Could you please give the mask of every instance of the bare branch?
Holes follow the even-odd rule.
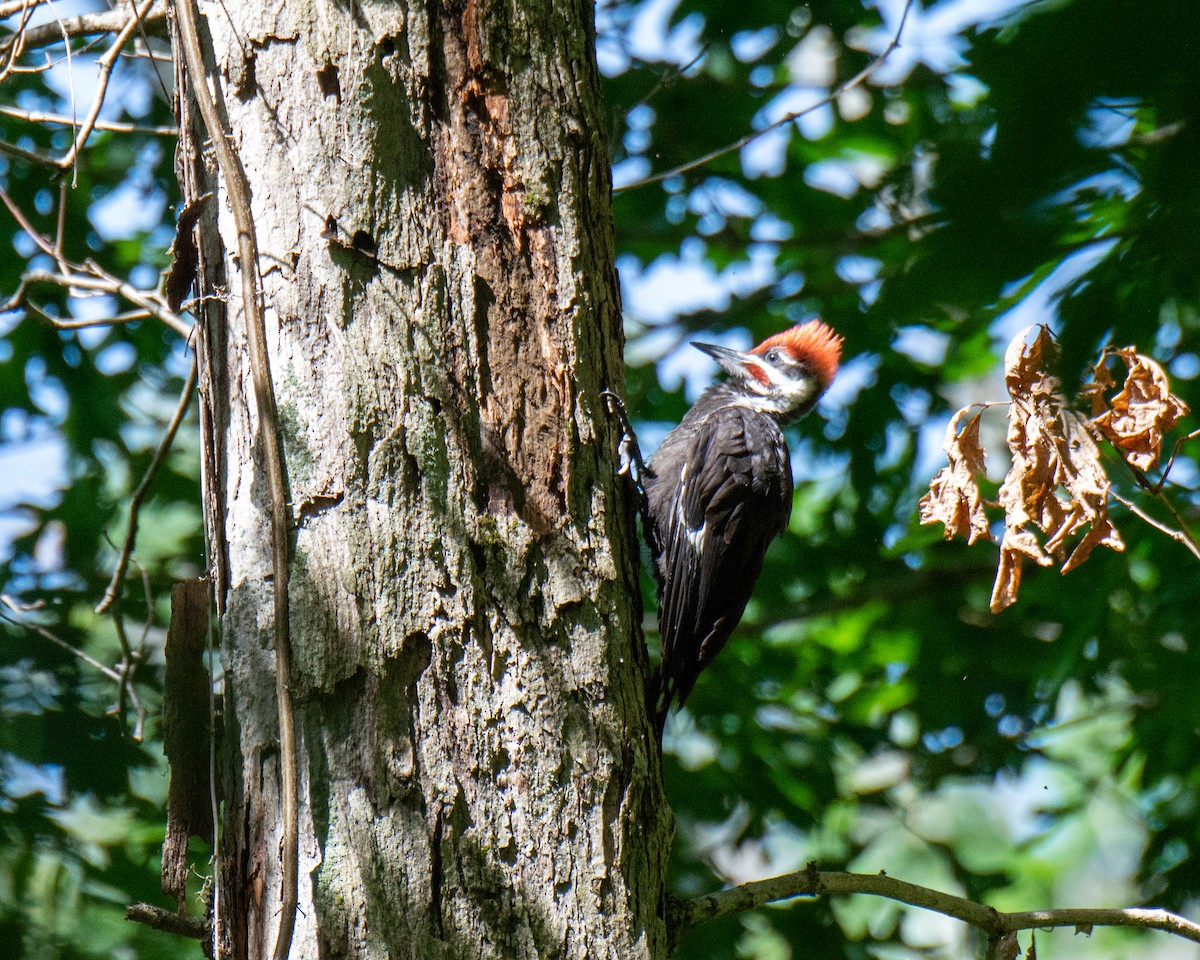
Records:
[[[51,158],[4,141],[0,140],[0,153],[19,158],[38,165],[49,166],[56,166],[56,161]]]
[[[166,308],[154,292],[141,290],[109,274],[97,265],[90,262],[85,265],[89,274],[78,273],[60,274],[39,270],[31,271],[24,275],[17,290],[2,309],[9,310],[33,305],[27,302],[29,288],[38,284],[47,284],[75,290],[84,290],[121,297],[165,324],[185,338],[191,337],[192,327],[182,317]],[[71,322],[52,320],[55,324]]]
[[[691,899],[680,904],[677,922],[682,930],[705,921],[753,909],[768,903],[803,896],[811,897],[863,893],[880,896],[954,917],[988,933],[1002,930],[999,920],[1000,914],[990,907],[893,878],[885,874],[865,875],[817,870],[813,863],[805,870],[768,879],[744,884],[712,894]]]
[[[0,20],[7,19],[19,13],[26,14],[31,14],[36,7],[46,2],[46,0],[8,0],[8,2],[0,2]]]
[[[71,148],[59,162],[61,169],[74,168],[79,153],[94,129],[105,100],[112,70],[123,47],[138,28],[157,0],[146,0],[141,6],[134,8],[128,20],[114,39],[108,50],[97,60],[98,74],[97,87],[90,110],[79,128],[78,133]]]
[[[116,683],[118,690],[118,702],[113,711],[124,717],[126,702],[133,708],[135,716],[135,730],[139,738],[145,722],[146,712],[133,686],[129,668],[130,658],[126,656],[119,669],[107,666],[84,651],[77,648],[51,631],[40,625],[29,621],[25,616],[28,608],[24,607],[8,595],[0,594],[0,605],[8,608],[14,616],[0,614],[0,618],[32,632],[75,656]]]
[[[907,0],[896,33],[884,51],[859,72],[832,90],[827,96],[800,110],[789,113],[759,130],[747,134],[736,141],[671,169],[614,189],[615,194],[660,182],[708,164],[713,160],[740,149],[775,129],[794,121],[835,101],[847,92],[861,85],[877,71],[900,44],[900,39],[914,0]]]
[[[1072,927],[1084,929],[1096,926],[1107,926],[1148,929],[1170,933],[1190,941],[1200,943],[1200,925],[1166,910],[1151,908],[1063,908],[1051,910],[1018,912],[1000,914],[1007,930],[1020,930],[1059,927]]]
[[[677,903],[673,919],[677,930],[681,931],[709,920],[753,909],[768,903],[800,897],[814,897],[857,894],[869,894],[923,908],[964,922],[988,935],[992,942],[1005,940],[1006,936],[1021,930],[1060,927],[1088,928],[1096,926],[1116,926],[1160,930],[1200,944],[1200,925],[1164,910],[1144,908],[1074,908],[1004,913],[986,905],[879,874],[870,875],[818,870],[811,864],[803,871],[746,884]]]
[[[168,137],[172,137],[178,135],[178,130],[172,126],[148,126],[129,122],[96,120],[93,129],[121,133],[138,133]],[[24,110],[9,106],[0,106],[0,114],[34,123],[52,123],[78,127],[78,123],[69,116],[48,112]]]
[[[53,258],[57,261],[58,259],[53,246],[47,238],[34,228],[21,209],[11,198],[7,191],[0,187],[0,201],[14,218],[23,231],[43,253]]]
[[[135,547],[140,509],[185,417],[196,382],[197,374],[197,362],[194,354],[192,362],[174,414],[168,425],[142,480],[130,499],[128,524],[125,539],[112,578],[104,596],[95,609],[95,613],[102,613],[109,609],[122,589],[131,556]]]
[[[127,920],[139,923],[164,932],[201,941],[210,939],[210,924],[204,920],[190,917],[143,902],[138,902],[127,906],[125,916]]]
[[[8,48],[19,41],[26,50],[51,45],[69,38],[101,35],[121,32],[132,24],[136,25],[137,19],[127,10],[109,10],[69,18],[28,28],[0,44],[0,52],[7,52]],[[146,28],[165,33],[166,23],[166,7],[150,12],[141,19]]]
[[[120,682],[121,676],[117,670],[106,665],[40,625],[25,619],[25,609],[7,594],[0,594],[0,603],[14,613],[15,617],[1,616],[7,621],[37,634],[46,640],[65,650],[114,681]]]
[[[1200,559],[1200,547],[1187,528],[1174,529],[1158,521],[1133,502],[1110,490],[1109,495],[1127,508],[1136,516],[1148,524],[1184,546],[1198,559]],[[1157,495],[1151,494],[1164,502],[1177,518],[1181,519],[1174,506],[1161,490]]]

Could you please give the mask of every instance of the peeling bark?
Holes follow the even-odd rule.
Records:
[[[612,248],[607,165],[588,3],[466,0],[414,5],[374,2],[232,3],[202,5],[214,49],[211,81],[224,101],[253,193],[271,352],[296,527],[292,569],[293,695],[300,720],[301,878],[294,957],[665,957],[664,867],[671,826],[646,710],[635,538],[614,465],[615,435],[598,392],[622,384],[620,314]],[[183,155],[189,196],[216,189],[201,222],[201,273],[225,302],[210,301],[203,344],[207,497],[227,680],[222,939],[231,957],[263,957],[272,950],[279,887],[278,736],[275,719],[268,520],[237,291],[236,237],[225,197],[193,133]]]

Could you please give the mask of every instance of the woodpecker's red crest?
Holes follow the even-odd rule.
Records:
[[[701,672],[720,651],[740,619],[754,587],[769,543],[787,528],[793,489],[789,455],[780,426],[809,412],[831,382],[838,368],[842,339],[820,320],[812,320],[769,338],[749,352],[700,343],[694,345],[718,361],[730,378],[709,388],[668,435],[650,461],[645,485],[654,532],[660,583],[659,632],[663,643],[654,707],[660,731],[671,704],[683,704]]]
[[[774,349],[785,351],[797,362],[806,362],[815,370],[826,386],[831,383],[838,367],[843,339],[819,319],[814,319],[769,337],[750,352],[763,357]]]
[[[735,394],[735,401],[772,416],[782,422],[801,416],[808,411],[831,382],[837,370],[842,339],[820,320],[812,320],[770,337],[751,351],[743,352],[720,346],[697,343],[692,344],[717,360],[733,379],[730,386]]]

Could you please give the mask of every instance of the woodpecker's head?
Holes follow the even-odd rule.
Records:
[[[843,340],[820,320],[811,320],[768,338],[751,351],[743,352],[720,346],[697,343],[693,345],[714,358],[731,376],[730,386],[739,396],[739,402],[783,419],[791,419],[807,413],[830,384],[837,370]]]

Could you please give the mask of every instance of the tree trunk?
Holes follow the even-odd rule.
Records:
[[[261,261],[267,334],[295,526],[289,579],[300,806],[299,904],[291,957],[664,957],[664,868],[671,828],[645,704],[636,545],[626,496],[614,472],[615,432],[598,393],[623,384],[619,301],[613,259],[607,160],[588,0],[444,0],[440,3],[229,1],[201,4],[214,90],[249,178]],[[188,196],[215,191],[201,224],[203,279],[208,292],[203,342],[206,497],[226,676],[220,912],[223,944],[231,957],[270,957],[280,919],[281,860],[280,759],[274,675],[269,497],[248,363],[235,228],[224,188],[184,103],[183,177]]]

